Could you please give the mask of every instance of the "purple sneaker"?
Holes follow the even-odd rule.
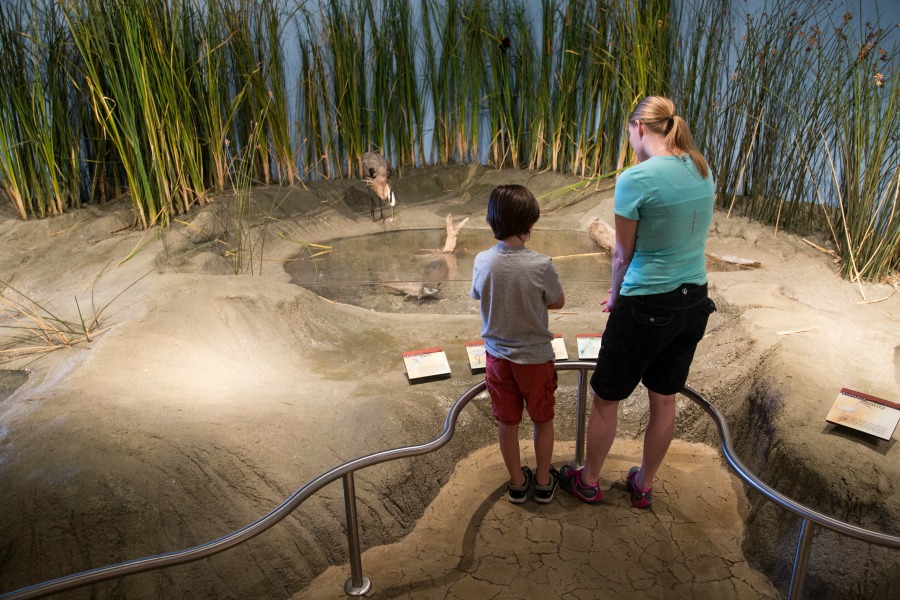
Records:
[[[635,483],[635,478],[641,468],[636,466],[630,469],[626,479],[626,485],[630,493],[633,506],[637,508],[650,508],[652,505],[652,488],[638,489]]]
[[[598,484],[585,484],[582,478],[582,468],[576,468],[570,465],[566,465],[559,471],[559,486],[574,496],[589,504],[600,502],[602,499],[602,494]]]

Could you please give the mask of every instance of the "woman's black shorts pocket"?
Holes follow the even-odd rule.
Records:
[[[636,323],[643,326],[658,327],[664,327],[672,323],[674,317],[670,315],[663,315],[646,313],[633,309],[631,311],[632,317]]]

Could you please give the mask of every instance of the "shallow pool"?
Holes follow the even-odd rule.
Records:
[[[285,265],[293,283],[307,288],[328,299],[384,312],[423,312],[453,314],[478,313],[478,304],[469,298],[473,262],[476,254],[496,243],[488,229],[460,230],[455,253],[448,255],[441,253],[447,233],[444,229],[398,231],[334,240],[328,253],[313,259],[299,255]],[[553,257],[569,303],[585,293],[599,299],[608,288],[611,277],[610,256],[599,248],[585,231],[536,230],[526,247]]]

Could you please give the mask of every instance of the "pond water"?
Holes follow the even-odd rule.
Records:
[[[0,370],[0,402],[9,397],[19,387],[28,379],[28,372],[19,370]]]
[[[383,312],[420,312],[450,314],[478,314],[478,304],[469,297],[473,262],[476,254],[496,243],[489,229],[460,230],[455,252],[447,256],[441,252],[446,236],[444,228],[398,231],[334,240],[328,253],[312,259],[299,256],[285,265],[292,282],[329,299]],[[569,304],[581,294],[589,294],[599,306],[599,299],[611,281],[611,257],[596,245],[586,232],[562,230],[536,230],[527,245],[531,249],[553,257]]]

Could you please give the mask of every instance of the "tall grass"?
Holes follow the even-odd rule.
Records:
[[[167,223],[170,215],[186,211],[194,201],[205,201],[198,133],[190,111],[185,108],[189,97],[188,73],[193,60],[185,53],[191,50],[183,45],[189,34],[183,28],[190,24],[190,9],[184,1],[169,6],[132,0],[87,0],[84,5],[65,4],[65,15],[83,63],[88,94],[96,115],[121,160],[132,201],[141,224]]]
[[[898,54],[895,33],[843,17],[831,4],[771,0],[760,13],[747,18],[734,0],[430,0],[412,1],[290,0],[9,0],[0,11],[0,182],[22,218],[47,216],[128,190],[140,226],[164,225],[175,215],[207,202],[212,192],[305,178],[359,177],[359,157],[368,150],[381,150],[396,167],[488,161],[494,167],[545,169],[591,178],[632,164],[625,119],[636,103],[647,94],[671,95],[713,168],[720,208],[799,233],[824,232],[833,237],[849,278],[877,278],[900,265],[897,219],[898,161]],[[285,42],[298,48],[296,65],[285,54]]]
[[[852,28],[851,19],[845,17],[834,37],[833,45],[819,48],[819,75],[824,107],[812,128],[821,137],[828,177],[815,181],[817,192],[830,189],[835,196],[836,236],[843,260],[842,273],[852,279],[871,279],[898,265],[900,253],[900,202],[897,195],[900,182],[900,50],[885,50],[885,31],[868,23]]]
[[[380,134],[381,140],[375,140],[375,147],[389,148],[389,142],[395,142],[393,152],[389,152],[400,165],[424,165],[425,159],[422,143],[424,139],[422,93],[417,74],[418,70],[416,65],[417,25],[413,20],[410,3],[405,0],[385,0],[378,23],[381,27],[374,33],[375,51],[373,55],[376,64],[371,105],[383,106],[386,119],[382,128],[380,122],[376,122],[374,130]]]
[[[851,278],[876,279],[900,267],[897,190],[897,167],[900,156],[898,134],[898,49],[890,43],[886,32],[861,24],[854,29],[852,14],[836,14],[830,5],[803,4],[804,10],[784,11],[786,3],[776,2],[756,18],[746,17],[744,37],[734,46],[735,68],[720,79],[713,120],[702,136],[717,180],[718,202],[724,209],[797,233],[822,232],[832,237],[842,259],[842,273]],[[710,37],[705,43],[717,43]]]
[[[80,187],[81,155],[77,105],[78,99],[68,82],[72,62],[68,42],[68,32],[55,4],[43,5],[35,0],[21,0],[0,5],[0,79],[4,83],[0,88],[0,181],[22,219],[58,214],[69,208],[80,206],[81,196]]]

